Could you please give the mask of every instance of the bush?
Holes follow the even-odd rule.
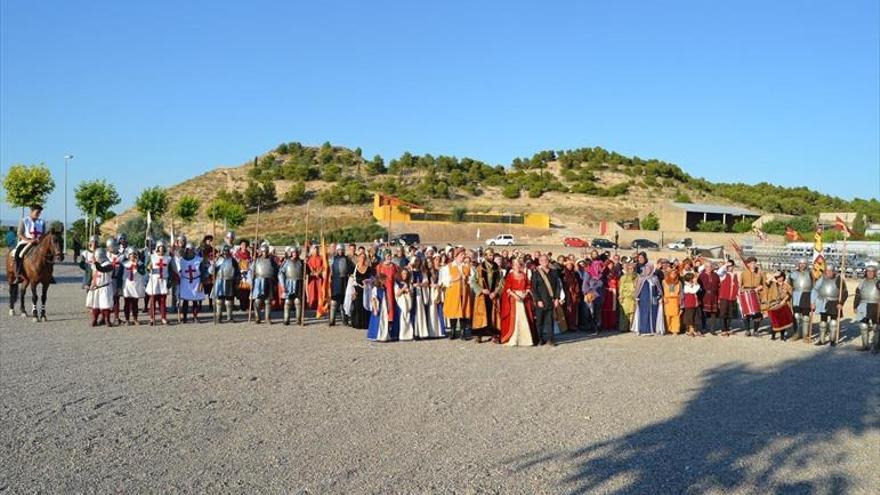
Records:
[[[746,219],[741,219],[734,223],[732,227],[733,232],[740,233],[746,233],[752,231],[752,227],[753,221]]]
[[[701,221],[697,226],[697,231],[702,232],[726,232],[726,226],[723,222],[715,220],[710,221]]]
[[[144,217],[136,216],[121,224],[118,228],[116,234],[125,234],[127,238],[129,245],[134,246],[144,246],[146,230],[146,221]],[[152,221],[150,232],[154,238],[167,237],[162,221]],[[88,239],[84,236],[82,237],[84,244]]]
[[[685,193],[677,193],[674,199],[675,202],[686,203],[692,203],[692,201],[690,197]]]
[[[457,207],[452,210],[451,214],[451,218],[453,222],[464,222],[467,212],[467,208],[461,207]]]
[[[640,222],[640,229],[645,230],[656,231],[660,229],[659,220],[653,212],[649,212]]]
[[[325,205],[365,204],[371,199],[370,192],[364,183],[360,178],[348,177],[343,177],[342,179],[329,188],[322,191],[318,194],[318,199]]]
[[[336,182],[340,177],[342,170],[340,166],[334,163],[332,163],[323,167],[321,173],[321,177],[323,181],[330,182]]]
[[[528,196],[531,198],[537,198],[541,197],[544,191],[543,186],[538,183],[532,183],[528,188]]]
[[[325,242],[329,243],[342,242],[366,242],[381,238],[387,238],[387,230],[374,222],[374,223],[363,225],[355,225],[338,229],[325,233]],[[305,241],[304,234],[283,234],[275,233],[266,236],[271,245],[303,245]]]
[[[506,198],[511,199],[515,199],[520,197],[520,186],[517,184],[509,184],[504,186],[502,190],[502,195]]]
[[[201,206],[201,202],[196,198],[191,196],[185,195],[177,203],[174,208],[174,215],[185,222],[189,222],[193,220],[197,214]]]
[[[285,204],[300,204],[305,199],[306,195],[305,183],[302,181],[298,181],[293,184],[288,191],[284,193],[282,200]]]

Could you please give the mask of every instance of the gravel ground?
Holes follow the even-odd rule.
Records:
[[[206,324],[162,327],[88,328],[72,266],[59,269],[61,283],[50,290],[49,324],[5,315],[0,318],[0,392],[2,396],[0,492],[460,493],[871,493],[880,482],[880,357],[857,351],[851,337],[836,349],[737,337],[637,337],[629,334],[571,338],[558,347],[513,349],[490,344],[442,341],[377,344],[368,342],[360,331],[315,323],[302,327]]]

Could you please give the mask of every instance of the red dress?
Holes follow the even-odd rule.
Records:
[[[534,326],[534,316],[532,312],[532,305],[531,286],[528,278],[524,273],[517,277],[512,273],[509,273],[505,278],[504,292],[501,297],[500,320],[500,341],[503,344],[509,341],[513,334],[516,323],[516,305],[518,302],[514,296],[507,293],[507,290],[514,291],[525,291],[527,294],[523,302],[533,340],[537,343],[537,336]]]
[[[385,285],[385,294],[394,294],[394,285],[399,268],[397,264],[393,263],[386,263],[382,262],[376,268],[376,274],[384,274],[386,278]],[[389,321],[393,321],[395,314],[395,304],[393,298],[387,305]]]
[[[607,279],[607,283],[605,288],[605,292],[602,304],[602,309],[601,318],[603,330],[618,330],[619,325],[618,314],[618,296],[619,278],[609,275]]]
[[[319,293],[321,289],[324,272],[324,267],[323,258],[319,255],[310,255],[307,262],[308,272],[308,283],[306,288],[307,306],[310,309],[317,309],[318,305]]]

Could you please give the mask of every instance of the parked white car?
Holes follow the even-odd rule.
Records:
[[[515,243],[513,235],[509,234],[501,234],[486,241],[486,245],[491,246],[511,246]]]
[[[667,248],[671,250],[679,250],[683,251],[687,249],[692,246],[693,242],[691,238],[684,238],[667,244]]]

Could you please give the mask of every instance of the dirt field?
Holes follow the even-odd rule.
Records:
[[[196,324],[164,327],[88,328],[75,268],[62,266],[49,298],[50,323],[36,324],[16,316],[0,315],[0,444],[0,493],[196,492],[237,493],[876,493],[880,478],[880,357],[857,351],[852,328],[837,349],[743,337],[644,337],[609,333],[598,337],[570,336],[558,347],[515,349],[458,340],[378,344],[368,342],[361,331],[316,323],[300,327]]]

